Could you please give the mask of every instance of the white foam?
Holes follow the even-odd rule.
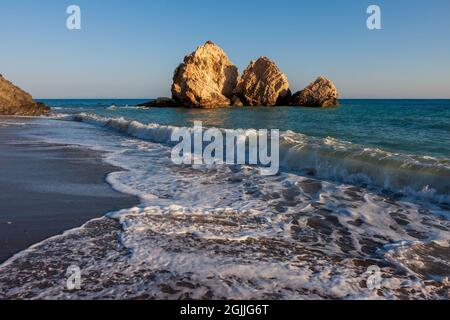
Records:
[[[312,137],[290,131],[281,133],[280,150],[280,161],[285,170],[295,170],[312,174],[321,179],[330,179],[355,184],[371,184],[392,191],[434,202],[443,203],[450,203],[450,159],[439,159],[427,156],[418,156],[388,152],[383,150],[361,146],[329,137],[324,139]],[[65,119],[80,121],[109,128],[124,134],[147,141],[172,145],[171,135],[178,127],[153,124],[146,124],[121,118],[104,118],[94,114],[81,113],[77,115],[65,117]],[[244,130],[247,136],[255,134],[255,129]],[[228,129],[222,129],[225,133]]]
[[[127,292],[145,292],[156,298],[181,298],[185,294],[194,299],[202,297],[210,290],[215,298],[245,299],[274,297],[287,299],[312,298],[368,299],[414,297],[440,297],[439,288],[431,284],[420,268],[405,267],[400,254],[392,255],[393,249],[387,245],[400,243],[407,247],[413,244],[434,243],[441,244],[450,242],[449,223],[445,209],[436,204],[404,198],[392,199],[382,194],[380,189],[365,188],[334,181],[318,180],[297,174],[284,172],[277,176],[269,177],[260,176],[255,168],[244,166],[174,166],[170,160],[170,147],[163,143],[173,127],[142,124],[121,119],[111,120],[94,118],[87,121],[139,138],[135,139],[106,130],[93,130],[90,125],[56,121],[30,132],[34,137],[41,137],[50,142],[75,144],[106,151],[105,161],[127,170],[110,174],[107,179],[115,189],[141,197],[141,205],[109,214],[123,226],[120,235],[122,244],[129,254],[120,257],[120,264],[100,259],[93,260],[88,268],[112,275],[121,275],[130,280],[127,286],[118,284],[112,289],[100,288],[89,293],[88,297],[99,298],[107,296],[113,289],[115,297],[127,297]],[[388,266],[382,268],[384,277],[381,295],[362,286],[366,270],[356,262],[364,259],[399,266],[400,271]],[[86,246],[86,242],[67,239],[74,250],[84,253],[81,260],[89,256],[89,250],[100,249]],[[39,297],[60,297],[65,295],[55,289],[39,291]],[[176,284],[187,278],[198,287],[181,289]],[[138,275],[150,275],[156,272],[158,276],[149,284]],[[173,294],[161,291],[161,284],[177,288]],[[0,275],[13,265],[14,259],[0,268]],[[345,146],[338,144],[335,150],[346,150]],[[107,256],[116,256],[117,252],[108,252]],[[331,146],[334,142],[329,139],[325,143]],[[35,246],[31,252],[36,252],[41,247]],[[26,257],[27,251],[19,256]]]

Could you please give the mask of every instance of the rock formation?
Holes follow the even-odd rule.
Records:
[[[5,79],[1,74],[0,77],[0,115],[34,116],[37,116],[49,113],[51,109],[42,104],[43,103],[38,103],[33,100],[31,95],[14,85],[9,81]]]
[[[240,99],[236,95],[233,95],[232,99],[231,97],[231,106],[238,107],[243,107],[244,105]]]
[[[136,105],[139,107],[147,108],[151,108],[158,107],[156,108],[167,107],[175,107],[179,106],[173,99],[165,97],[160,97],[155,100],[147,102],[140,104]]]
[[[255,106],[273,106],[286,103],[291,94],[288,80],[285,74],[280,71],[276,64],[266,57],[261,57],[256,61],[252,61],[241,77],[237,85],[235,92],[244,105]]]
[[[335,86],[332,81],[324,77],[320,76],[316,80],[303,90],[293,95],[290,100],[289,105],[294,106],[321,107],[331,107],[339,105],[338,97],[339,95],[337,90]]]
[[[174,73],[172,89],[172,99],[182,106],[191,107],[200,107],[209,108],[230,106],[230,101],[237,83],[238,74],[238,70],[230,61],[227,56],[221,48],[210,41],[198,47],[196,51],[184,58],[184,62],[177,67]]]

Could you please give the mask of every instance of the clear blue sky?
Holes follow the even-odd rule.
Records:
[[[241,72],[252,59],[265,55],[274,60],[289,78],[292,92],[304,87],[318,75],[324,75],[334,80],[344,98],[450,98],[450,0],[392,0],[386,1],[344,0],[271,1],[257,0],[121,0],[0,0],[0,72],[38,98],[145,98],[169,95],[173,70],[185,55],[207,40],[212,40],[223,48]],[[371,3],[381,6],[383,30],[370,32],[366,27],[366,9]],[[71,4],[78,4],[82,10],[82,31],[70,31],[66,29],[66,7]]]

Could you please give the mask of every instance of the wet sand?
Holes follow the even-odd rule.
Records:
[[[1,123],[11,122],[11,118],[0,118],[0,263],[26,248],[45,239],[81,225],[91,219],[103,216],[105,213],[123,208],[131,207],[139,203],[138,198],[117,192],[104,181],[107,174],[121,169],[102,162],[100,152],[64,145],[54,145],[23,137],[19,133],[22,127],[13,125],[5,126]],[[34,121],[30,119],[20,119],[21,122]]]

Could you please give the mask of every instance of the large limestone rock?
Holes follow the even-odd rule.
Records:
[[[190,107],[202,107],[209,108],[230,106],[230,101],[237,83],[238,73],[237,67],[232,64],[222,49],[210,41],[198,47],[196,51],[184,58],[184,62],[178,66],[174,73],[172,89],[172,99],[183,106]]]
[[[38,103],[33,100],[31,95],[14,85],[9,81],[5,79],[1,74],[0,77],[0,115],[34,116],[37,116],[49,113],[50,109],[43,104],[42,103]]]
[[[316,80],[303,90],[293,95],[290,100],[290,105],[293,106],[321,107],[331,107],[339,105],[338,97],[339,97],[338,91],[332,81],[324,77],[320,76]]]
[[[287,99],[290,97],[291,93],[289,89],[289,84],[288,79],[285,74],[280,71],[276,64],[266,57],[262,57],[255,61],[252,61],[244,72],[239,81],[235,92],[244,105],[255,106],[273,106],[287,103]]]

